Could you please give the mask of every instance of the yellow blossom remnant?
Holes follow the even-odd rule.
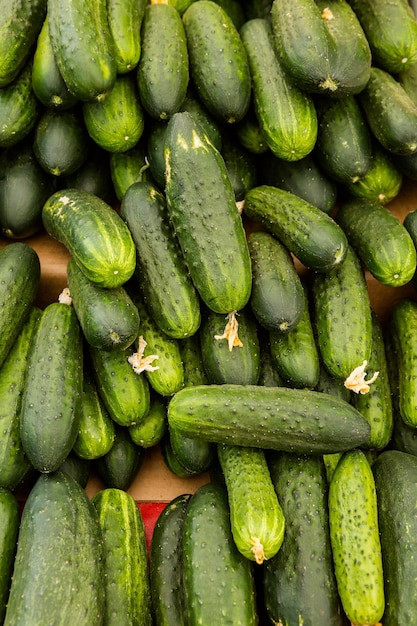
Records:
[[[251,540],[251,550],[254,555],[255,560],[257,564],[261,565],[264,561],[266,559],[263,546],[258,537],[252,537]]]
[[[322,14],[322,18],[326,20],[329,20],[334,19],[334,16],[330,8],[327,7],[323,9]]]
[[[66,286],[58,297],[58,301],[61,303],[68,305],[72,305],[72,300],[69,288],[67,287]]]
[[[236,311],[233,311],[226,316],[227,321],[228,320],[222,335],[215,335],[215,340],[219,340],[226,339],[228,342],[229,351],[232,351],[233,347],[244,347],[238,336],[238,322],[236,318]]]
[[[145,371],[151,372],[159,369],[159,366],[153,366],[152,363],[154,360],[159,358],[158,355],[149,355],[144,358],[144,351],[146,347],[147,343],[143,337],[144,336],[140,336],[138,340],[138,350],[134,353],[128,357],[128,361],[132,367],[135,373],[139,374]]]
[[[345,387],[357,393],[365,394],[370,391],[370,385],[375,381],[379,374],[379,372],[374,372],[373,376],[369,380],[365,380],[366,373],[365,370],[367,363],[366,359],[362,364],[362,365],[355,368],[352,372],[346,379],[344,383]]]

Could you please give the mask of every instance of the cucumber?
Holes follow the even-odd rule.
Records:
[[[12,578],[15,556],[16,556],[18,536],[20,524],[20,509],[18,500],[14,494],[6,488],[0,486],[0,557],[2,565],[0,576],[0,619],[2,623],[4,621]]]
[[[414,559],[410,558],[414,551],[414,544],[416,535],[413,529],[416,518],[416,506],[415,499],[412,495],[415,491],[417,471],[417,459],[414,455],[396,450],[386,450],[381,453],[373,464],[373,470],[376,488],[379,526],[381,542],[385,589],[386,608],[382,619],[385,626],[402,626],[411,622],[416,610],[416,596],[414,582],[416,574],[416,565]]]
[[[333,567],[333,561],[330,542],[328,503],[328,488],[323,459],[319,456],[300,456],[286,453],[270,454],[267,458],[272,479],[284,516],[288,521],[282,545],[276,556],[265,563],[262,584],[264,601],[269,619],[275,624],[325,624],[329,626],[340,626],[344,623],[340,611],[340,604]]]
[[[81,330],[73,307],[59,302],[52,302],[44,310],[40,319],[29,355],[28,370],[22,399],[20,433],[23,448],[34,468],[40,472],[49,473],[57,470],[73,447],[78,432],[79,422],[78,404],[81,400],[83,368],[83,351]]]
[[[186,96],[180,109],[181,112],[187,111],[193,115],[200,122],[201,126],[205,129],[206,133],[215,147],[220,151],[222,150],[223,140],[223,135],[226,134],[226,128],[223,128],[219,121],[214,119],[202,102],[192,84],[189,84]],[[235,130],[236,126],[231,129]]]
[[[5,489],[14,490],[30,472],[32,466],[23,449],[20,436],[20,422],[22,398],[26,380],[28,360],[32,340],[37,328],[42,311],[36,307],[33,307],[0,370],[0,396],[2,400],[0,415],[0,421],[2,434],[2,446],[0,452],[0,487]]]
[[[144,131],[145,121],[144,111],[139,101],[136,83],[132,73],[118,75],[110,92],[104,100],[91,102],[84,102],[82,106],[83,120],[89,135],[97,145],[109,152],[123,152],[134,147],[140,139]]]
[[[61,465],[59,470],[71,476],[80,484],[82,488],[86,488],[90,478],[91,460],[83,459],[75,454],[73,450],[72,450]]]
[[[179,13],[173,5],[164,3],[150,2],[146,7],[141,27],[142,48],[136,75],[140,100],[144,109],[152,118],[164,120],[170,118],[174,113],[178,112],[185,98],[189,81],[189,63],[187,41],[183,22]],[[161,39],[161,31],[164,35]]]
[[[183,586],[185,598],[184,614],[189,626],[210,623],[217,626],[222,626],[226,623],[241,624],[247,626],[254,626],[258,623],[255,596],[255,585],[252,567],[253,563],[239,552],[234,543],[230,525],[230,512],[227,499],[227,493],[222,485],[208,483],[198,488],[189,501],[186,511],[182,529],[182,564]]]
[[[150,182],[153,181],[149,168],[148,158],[145,152],[144,140],[143,136],[134,147],[124,152],[118,153],[110,153],[109,158],[110,172],[111,180],[117,200],[121,201],[130,185],[138,181],[146,180]]]
[[[152,119],[149,124],[147,136],[147,159],[152,179],[160,190],[163,191],[165,187],[165,174],[164,147],[165,137],[167,126],[167,120],[158,120]]]
[[[128,228],[120,216],[113,208],[100,198],[84,190],[71,188],[55,192],[45,203],[42,210],[42,218],[44,226],[49,235],[63,244],[90,280],[103,287],[115,287],[124,284],[134,273],[136,262],[136,254],[134,242]]]
[[[345,260],[332,271],[311,276],[311,300],[313,309],[312,320],[317,336],[317,343],[322,361],[329,373],[338,378],[347,379],[354,370],[370,358],[372,340],[372,324],[370,299],[363,268],[353,248],[349,246]]]
[[[189,437],[198,437],[204,440],[215,442],[308,454],[321,454],[346,450],[366,444],[369,440],[370,426],[364,417],[347,402],[320,392],[281,387],[224,384],[220,385],[202,385],[184,388],[175,394],[168,404],[168,425]]]
[[[244,307],[249,299],[252,281],[250,257],[242,220],[236,208],[234,193],[223,158],[207,137],[190,113],[183,112],[174,114],[168,123],[165,147],[166,184],[165,191],[169,215],[176,233],[191,277],[201,298],[209,308],[219,313],[227,314]]]
[[[195,473],[194,470],[190,470],[182,465],[181,461],[177,458],[176,454],[173,450],[171,443],[171,439],[168,433],[163,438],[161,442],[161,452],[163,461],[165,465],[172,474],[177,477],[183,479],[187,478],[191,476]]]
[[[135,69],[139,61],[142,49],[141,31],[141,27],[146,5],[145,0],[136,1],[132,0],[121,3],[116,0],[108,0],[107,5],[108,22],[113,45],[113,52],[116,62],[117,74],[125,74]]]
[[[28,318],[38,292],[40,281],[40,260],[36,251],[24,242],[14,241],[0,249],[0,300],[3,304],[0,308],[0,368],[4,361]]]
[[[123,622],[146,626],[150,625],[151,617],[150,590],[147,549],[144,523],[138,505],[132,496],[125,491],[113,488],[105,488],[100,490],[93,496],[92,503],[96,510],[103,537],[103,541],[105,560],[105,580],[106,598],[104,619],[106,624],[119,624]]]
[[[230,510],[230,521],[233,538],[238,549],[245,557],[259,565],[276,555],[280,548],[284,539],[285,523],[285,518],[275,491],[263,449],[220,444],[217,447],[218,456],[226,485]]]
[[[87,278],[74,259],[70,258],[67,265],[67,278],[70,297],[82,329],[84,337],[89,344],[96,348],[107,350],[123,350],[132,345],[138,335],[140,322],[138,310],[123,286],[108,288],[101,287]]]
[[[104,99],[111,90],[115,82],[117,74],[117,66],[108,17],[107,4],[105,0],[81,2],[78,0],[69,4],[66,0],[50,0],[48,4],[49,33],[53,50],[59,70],[70,92],[82,101],[91,101]]]
[[[143,293],[144,300],[151,316],[162,331],[171,337],[178,339],[193,335],[198,329],[201,319],[199,297],[189,275],[177,240],[169,223],[165,197],[151,182],[141,181],[132,184],[123,197],[120,208],[120,214],[131,232],[137,251],[136,278]]]
[[[272,3],[271,14],[272,26],[283,66],[295,83],[304,91],[324,94],[330,97],[343,97],[361,92],[367,83],[371,67],[371,50],[360,23],[348,2],[337,0],[326,2],[310,0],[276,0]]]
[[[181,550],[182,532],[186,510],[192,494],[184,493],[175,497],[166,505],[157,518],[153,531],[150,548],[150,586],[154,621],[156,626],[185,626],[185,619],[183,601],[183,591],[181,575],[182,571],[182,557]]]
[[[256,116],[253,101],[252,98],[248,110],[244,117],[238,122],[233,127],[237,139],[244,148],[255,155],[263,154],[269,152],[269,148],[266,142],[265,136]]]
[[[313,205],[292,193],[270,185],[260,185],[251,189],[246,195],[244,207],[244,215],[251,220],[261,225],[285,245],[298,259],[301,263],[315,271],[324,273],[335,267],[343,261],[347,252],[347,240],[345,234],[332,217]]]
[[[346,452],[339,461],[333,474],[329,487],[329,525],[335,572],[338,590],[343,609],[351,623],[360,626],[379,623],[383,615],[385,606],[381,545],[378,524],[377,498],[374,477],[368,461],[363,451],[358,449]]]
[[[119,489],[124,491],[128,491],[138,473],[143,461],[144,452],[142,448],[134,443],[130,436],[127,428],[116,424],[115,433],[115,438],[111,449],[104,455],[98,458],[94,462],[94,468],[105,487]]]
[[[29,494],[21,518],[13,576],[4,624],[8,626],[75,623],[91,626],[102,624],[105,606],[104,569],[102,536],[96,512],[84,490],[75,479],[61,471],[39,476]]]
[[[133,442],[137,445],[143,448],[149,448],[158,444],[166,433],[167,429],[167,412],[165,399],[156,394],[151,394],[150,407],[147,413],[143,419],[139,424],[135,424],[129,427],[129,433]]]
[[[235,196],[236,202],[239,203],[243,201],[246,193],[249,189],[256,185],[257,181],[257,170],[255,156],[240,145],[236,139],[234,133],[228,132],[224,132],[222,139],[222,144],[221,153],[225,162],[229,177],[231,181]]]
[[[259,332],[260,346],[260,374],[258,382],[258,385],[272,387],[276,387],[283,386],[283,383],[279,375],[272,358],[270,342],[268,333]]]
[[[34,128],[42,112],[42,107],[35,95],[32,88],[32,61],[30,58],[17,76],[11,83],[0,89],[0,148],[3,148],[19,144]]]
[[[249,65],[244,46],[238,31],[231,18],[223,7],[211,0],[205,0],[197,2],[193,2],[184,13],[182,17],[187,41],[189,58],[190,76],[201,100],[211,114],[218,120],[227,124],[233,124],[243,119],[248,110],[251,99],[251,78]]]
[[[74,172],[63,179],[63,187],[81,189],[97,196],[109,204],[114,205],[116,198],[114,189],[111,178],[110,161],[108,152],[104,150],[97,145],[93,143],[89,146],[87,160]]]
[[[246,21],[240,31],[240,36],[243,42],[247,55],[252,79],[252,92],[256,116],[265,136],[269,148],[276,157],[289,161],[297,161],[310,153],[315,145],[318,127],[316,109],[311,96],[300,90],[294,84],[282,67],[279,54],[276,49],[270,20],[258,18]],[[280,105],[276,106],[277,101]]]

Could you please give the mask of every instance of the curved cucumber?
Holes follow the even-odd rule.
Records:
[[[110,33],[113,43],[113,52],[116,62],[117,74],[125,74],[136,68],[140,58],[142,48],[141,27],[146,5],[146,0],[129,0],[125,2],[118,2],[118,0],[109,0],[107,3],[107,10]]]

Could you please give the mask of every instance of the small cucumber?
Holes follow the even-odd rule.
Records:
[[[30,59],[21,70],[16,78],[8,85],[0,89],[0,148],[3,148],[19,144],[21,140],[28,136],[35,126],[42,112],[42,105],[36,97],[32,88],[32,62]]]
[[[16,496],[8,488],[0,487],[0,558],[2,565],[0,575],[0,619],[3,624],[5,616],[12,578],[14,565],[17,548],[18,536],[20,524],[20,510],[19,503]]]
[[[126,427],[116,425],[114,442],[110,450],[104,455],[94,460],[94,468],[105,487],[119,489],[123,491],[128,491],[138,473],[143,461],[144,454],[144,450],[133,442]]]
[[[360,626],[379,623],[384,613],[385,603],[381,545],[378,524],[377,500],[375,483],[371,468],[365,455],[360,449],[347,451],[339,461],[333,474],[329,487],[329,518],[330,534],[338,591],[344,611],[351,623]]]
[[[229,177],[233,186],[236,202],[239,203],[243,201],[246,193],[249,189],[256,185],[257,181],[257,169],[255,157],[238,142],[234,134],[229,129],[225,129],[222,139],[221,153],[225,162]]]
[[[167,414],[166,403],[163,398],[156,394],[151,394],[150,407],[147,413],[140,423],[132,425],[129,427],[129,433],[133,442],[137,445],[143,448],[149,448],[158,444],[166,433],[167,429]]]
[[[143,136],[136,145],[125,152],[115,153],[110,153],[109,160],[111,180],[117,199],[121,202],[128,188],[135,182],[144,180],[153,181],[153,177],[149,175],[149,166],[147,159]]]
[[[123,2],[118,2],[118,0],[109,0],[107,3],[107,12],[110,32],[113,44],[113,52],[116,62],[117,74],[125,74],[135,69],[139,61],[142,49],[141,31],[141,27],[146,5],[146,0],[130,0]]]

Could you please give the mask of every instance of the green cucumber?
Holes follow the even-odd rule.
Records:
[[[110,165],[109,153],[101,148],[93,142],[89,145],[87,160],[73,173],[65,177],[63,181],[64,187],[81,189],[97,196],[106,202],[112,205],[115,201],[115,190],[112,183]]]
[[[370,273],[382,284],[394,287],[403,286],[413,278],[416,268],[416,250],[412,238],[400,220],[387,208],[376,201],[361,199],[354,199],[341,204],[339,208],[336,219],[346,234],[350,244],[355,250]]]
[[[182,16],[186,35],[188,48],[190,69],[190,76],[201,100],[211,114],[220,121],[229,124],[235,123],[243,119],[249,107],[251,96],[251,79],[249,66],[244,46],[232,19],[223,7],[211,0],[205,0],[197,2],[193,2]]]
[[[49,33],[53,50],[59,70],[70,92],[82,101],[88,101],[101,100],[109,93],[115,82],[117,73],[116,59],[113,53],[113,42],[108,19],[107,4],[105,0],[94,1],[90,0],[86,2],[77,0],[68,4],[67,0],[51,0],[48,4]]]
[[[73,450],[72,450],[61,465],[59,471],[65,472],[71,476],[85,489],[87,485],[90,478],[91,460],[83,459],[75,454]]]
[[[302,264],[318,272],[326,272],[343,262],[347,252],[347,240],[345,234],[332,217],[315,206],[292,193],[270,185],[260,185],[251,189],[246,195],[244,207],[244,215],[251,220],[262,225],[294,254]]]
[[[230,525],[230,512],[225,489],[221,485],[208,483],[198,488],[188,503],[182,528],[182,576],[185,599],[184,612],[188,626],[210,623],[214,626],[222,626],[226,623],[241,624],[247,626],[254,626],[258,623],[255,599],[255,586],[252,563],[238,551],[234,543]]]
[[[187,111],[193,115],[198,120],[205,130],[210,140],[220,152],[221,151],[223,142],[223,135],[226,130],[218,121],[214,119],[202,102],[191,83],[189,85],[186,96],[180,109],[180,111]],[[231,129],[234,130],[235,126]]]
[[[61,624],[68,622],[88,626],[97,626],[102,623],[105,604],[103,546],[100,528],[95,510],[84,490],[75,479],[60,470],[49,474],[44,474],[39,477],[32,488],[26,501],[21,518],[13,576],[4,624],[18,626],[52,623]]]
[[[275,366],[272,356],[268,333],[263,333],[262,330],[259,334],[260,350],[260,374],[258,382],[258,385],[276,387],[283,386],[283,383]]]
[[[123,286],[108,288],[102,287],[92,282],[83,272],[77,264],[74,258],[70,258],[67,265],[67,277],[69,294],[83,332],[84,337],[89,344],[96,348],[108,350],[123,350],[132,345],[138,335],[140,322],[138,310]]]
[[[142,49],[141,30],[141,26],[146,5],[145,0],[130,0],[122,3],[115,0],[109,0],[107,3],[107,10],[109,27],[113,43],[113,52],[116,62],[117,74],[125,74],[135,69],[139,61]]]
[[[151,175],[153,180],[161,191],[163,191],[165,186],[165,174],[164,147],[165,137],[167,126],[167,120],[153,120],[150,121],[147,136],[147,159]]]
[[[3,624],[5,616],[13,572],[15,556],[16,556],[18,536],[20,524],[20,512],[19,503],[16,496],[6,488],[0,486],[0,557],[2,565],[0,576],[0,619]]]
[[[35,469],[47,473],[57,470],[71,450],[77,435],[79,422],[78,405],[81,399],[82,387],[83,361],[82,336],[80,327],[73,307],[60,302],[52,302],[44,310],[40,319],[29,355],[28,369],[22,401],[21,413],[20,434],[23,448]]]
[[[328,488],[324,463],[320,456],[304,456],[282,453],[267,456],[273,483],[287,523],[283,542],[278,554],[265,563],[263,580],[262,584],[264,601],[269,619],[276,624],[306,625],[325,624],[329,626],[341,626],[343,622],[334,573],[329,531]]]
[[[126,491],[130,488],[142,464],[144,455],[144,450],[139,446],[135,444],[130,436],[127,428],[116,424],[114,442],[109,451],[104,455],[94,460],[94,468],[105,487],[118,489]]]
[[[16,78],[8,85],[0,89],[0,148],[16,145],[30,133],[34,128],[41,114],[42,109],[42,105],[36,97],[32,87],[32,60],[30,59],[20,71]]]
[[[4,362],[30,313],[38,292],[41,270],[39,257],[36,251],[24,242],[14,241],[0,249],[0,300],[3,304],[0,308],[0,367]]]
[[[331,272],[312,275],[310,283],[312,307],[313,307],[312,319],[317,337],[317,343],[322,361],[329,373],[336,377],[347,379],[354,370],[368,360],[371,352],[372,336],[372,324],[370,298],[363,268],[353,248],[349,246],[345,260]]]
[[[136,182],[144,180],[152,181],[153,179],[150,173],[148,159],[145,148],[143,138],[132,148],[124,152],[117,153],[117,152],[110,153],[109,158],[111,180],[117,200],[121,201],[130,185]]]
[[[414,528],[416,517],[416,503],[413,495],[416,489],[417,459],[414,455],[396,450],[386,450],[381,453],[373,464],[373,470],[376,488],[379,525],[382,553],[385,590],[386,607],[383,618],[383,626],[404,626],[410,623],[416,613],[417,605],[414,581],[416,576],[416,564],[414,559],[410,558],[414,551],[414,546],[416,535]]]
[[[351,623],[360,626],[379,623],[383,615],[385,606],[381,545],[378,524],[377,498],[374,478],[368,461],[364,453],[360,449],[346,452],[339,461],[333,474],[329,487],[329,524],[336,579],[340,598],[344,611]]]
[[[335,397],[311,390],[264,386],[223,384],[219,385],[202,385],[184,388],[175,394],[168,404],[168,425],[189,437],[196,437],[213,442],[256,447],[307,454],[343,451],[366,444],[369,440],[370,426],[364,417],[348,403]]]
[[[233,128],[237,139],[244,148],[255,155],[263,154],[269,152],[269,148],[266,142],[265,136],[256,116],[254,108],[253,101],[251,100],[248,111],[242,119],[242,120],[236,123]]]
[[[136,74],[140,100],[145,111],[153,118],[162,120],[170,118],[174,113],[178,112],[185,98],[189,81],[189,65],[187,41],[183,22],[179,13],[172,4],[150,2],[146,7],[141,27],[142,48]]]
[[[316,109],[311,97],[296,87],[283,69],[280,59],[276,49],[270,20],[258,18],[246,21],[240,31],[240,36],[243,42],[247,55],[252,79],[252,89],[255,112],[270,149],[275,156],[290,161],[297,161],[310,153],[315,145],[318,127]],[[280,106],[275,106],[278,101]]]
[[[106,598],[104,619],[106,624],[119,624],[123,621],[141,626],[149,626],[151,618],[150,586],[149,582],[148,561],[144,522],[137,504],[133,497],[125,491],[113,488],[105,488],[98,491],[92,498],[92,503],[96,510],[103,537]]]
[[[129,228],[137,250],[136,276],[141,288],[146,305],[152,317],[164,333],[174,338],[178,339],[193,335],[198,329],[201,319],[199,298],[188,272],[177,240],[169,223],[165,197],[152,183],[144,181],[131,184],[123,197],[119,213]]]
[[[236,208],[234,193],[223,158],[216,148],[211,144],[193,116],[187,112],[175,113],[168,123],[164,153],[166,169],[166,196],[168,211],[192,279],[202,299],[209,308],[219,313],[227,314],[244,307],[249,299],[252,283],[250,257],[242,220]]]
[[[264,451],[258,448],[244,447],[222,444],[217,445],[218,457],[225,481],[230,509],[230,521],[233,538],[238,550],[249,560],[255,561],[258,565],[275,556],[281,547],[284,538],[285,524],[285,519],[271,478]]]
[[[178,459],[176,454],[173,449],[171,443],[171,438],[169,433],[166,433],[161,442],[161,452],[163,461],[165,465],[171,473],[177,477],[182,479],[187,478],[191,476],[196,473],[194,470],[189,470],[187,467],[183,466],[181,460]]]
[[[144,448],[149,448],[158,444],[166,433],[167,429],[167,414],[166,403],[163,398],[157,394],[151,394],[150,407],[147,413],[141,422],[130,426],[129,431],[132,440],[135,444]]]
[[[113,208],[100,198],[84,190],[71,188],[55,192],[45,203],[42,210],[42,218],[44,226],[49,235],[65,245],[70,254],[76,261],[89,279],[95,283],[104,287],[114,287],[124,284],[134,273],[136,262],[136,254],[134,242],[128,228],[120,216]]]
[[[20,434],[20,422],[22,399],[27,375],[28,359],[32,341],[42,313],[37,307],[33,307],[0,370],[0,395],[2,399],[0,415],[0,421],[2,434],[2,445],[0,453],[0,487],[13,490],[19,485],[28,474],[31,468],[31,464],[23,449]]]
[[[104,100],[83,103],[82,110],[84,123],[89,135],[97,145],[109,152],[123,152],[134,147],[140,139],[144,131],[144,112],[138,98],[136,82],[131,73],[118,75],[110,92]]]
[[[256,161],[254,155],[245,149],[237,140],[233,133],[225,131],[230,129],[225,129],[222,138],[222,142],[221,153],[225,162],[229,177],[233,186],[235,197],[237,203],[242,202],[247,191],[257,184],[257,170]]]

